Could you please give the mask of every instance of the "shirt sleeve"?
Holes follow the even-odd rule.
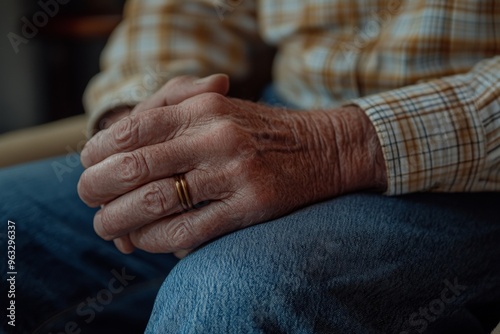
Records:
[[[124,18],[111,37],[101,57],[101,73],[92,79],[84,95],[84,104],[89,117],[89,132],[93,133],[99,120],[105,112],[121,106],[134,106],[154,93],[172,77],[187,74],[202,76],[220,72],[228,74],[233,79],[244,79],[250,69],[252,53],[252,45],[259,43],[254,1],[233,2],[229,1],[198,0],[194,1],[162,0],[130,0],[125,7]]]
[[[386,163],[388,182],[387,195],[395,195],[423,191],[446,192],[467,192],[500,191],[500,56],[480,62],[468,73],[439,79],[350,101],[364,110],[375,126],[383,151]]]

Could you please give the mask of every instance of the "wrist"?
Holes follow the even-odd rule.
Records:
[[[368,190],[383,192],[387,189],[387,180],[385,163],[381,146],[375,128],[363,110],[355,106],[351,106],[327,111],[315,111],[308,113],[303,113],[303,117],[309,118],[310,130],[308,134],[309,152],[314,179],[315,189],[318,189],[317,198],[319,200],[357,191]]]
[[[369,190],[383,192],[387,189],[387,182],[386,167],[382,149],[375,128],[370,120],[363,110],[356,106],[350,106],[337,109],[330,113],[335,135],[335,143],[339,154],[341,182],[343,186],[344,192],[350,192],[362,190]]]

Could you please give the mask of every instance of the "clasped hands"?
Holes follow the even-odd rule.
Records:
[[[363,189],[383,189],[385,185],[385,167],[374,128],[362,111],[355,107],[319,111],[301,112],[225,97],[230,85],[226,75],[214,75],[201,80],[191,77],[179,77],[171,80],[153,96],[130,111],[125,109],[119,113],[108,115],[108,127],[97,133],[86,145],[81,153],[81,162],[86,169],[78,183],[78,192],[82,200],[91,207],[101,206],[94,219],[94,227],[97,234],[106,240],[113,240],[120,251],[130,253],[136,248],[151,252],[175,253],[179,258],[202,244],[227,233],[282,216],[306,205],[345,193]],[[175,179],[176,175],[183,175],[193,203],[204,203],[192,210],[184,211],[177,194]]]

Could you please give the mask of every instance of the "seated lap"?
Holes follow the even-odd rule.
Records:
[[[167,278],[158,296],[147,333],[168,332],[229,332],[229,328],[238,328],[247,333],[420,333],[426,330],[435,333],[488,333],[497,322],[500,305],[498,286],[500,271],[498,264],[500,229],[495,217],[495,205],[499,198],[499,194],[422,194],[389,198],[374,194],[354,194],[317,204],[277,220],[248,228],[213,241],[181,261]]]
[[[236,232],[208,243],[180,262],[167,277],[157,297],[147,332],[229,332],[236,327],[247,332],[391,332],[416,333],[426,330],[440,332],[482,332],[494,326],[500,303],[498,287],[500,269],[498,265],[500,229],[496,216],[499,193],[486,194],[418,194],[390,198],[375,194],[352,194],[308,207],[285,217]],[[0,216],[5,225],[8,219],[16,222],[16,283],[17,327],[41,333],[62,331],[71,322],[84,332],[101,333],[120,330],[127,332],[141,331],[147,321],[159,285],[177,261],[172,255],[154,255],[136,251],[133,255],[122,255],[109,243],[96,236],[91,225],[95,209],[88,209],[78,198],[75,188],[83,168],[69,166],[64,157],[6,169],[0,171]],[[71,170],[57,176],[57,164],[67,165]],[[6,263],[2,261],[2,280],[6,279]],[[2,248],[7,241],[2,233]]]

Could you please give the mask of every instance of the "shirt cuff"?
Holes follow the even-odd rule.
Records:
[[[485,152],[485,137],[483,127],[474,104],[473,94],[466,83],[466,76],[462,75],[432,81],[350,101],[365,111],[375,127],[381,144],[386,164],[388,181],[387,195],[398,195],[408,193],[425,191],[448,192],[459,192],[470,191],[484,162]]]

